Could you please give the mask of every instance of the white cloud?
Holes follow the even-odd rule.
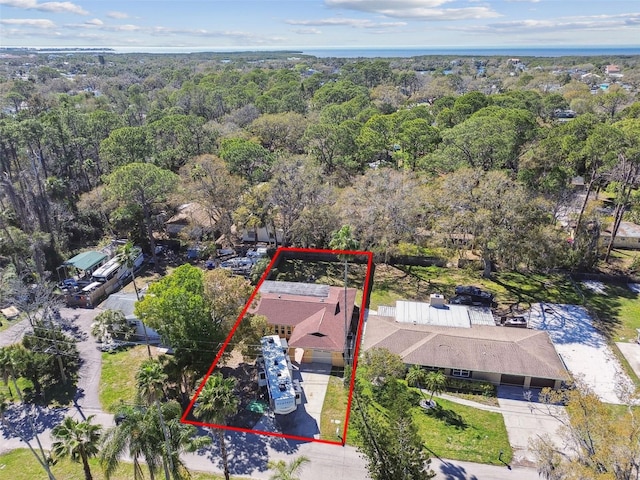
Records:
[[[101,20],[97,18],[93,18],[95,19],[87,20],[85,23],[85,24],[95,26],[99,26],[104,25],[104,22]]]
[[[68,1],[62,2],[50,2],[38,3],[37,0],[0,0],[0,4],[12,7],[30,10],[34,10],[57,13],[71,13],[81,15],[86,15],[90,13],[80,6]]]
[[[129,18],[129,15],[128,14],[124,12],[115,11],[111,11],[107,13],[107,15],[109,18],[120,19],[124,19]]]
[[[322,33],[323,32],[319,29],[311,27],[307,28],[303,28],[295,29],[292,31],[297,34],[304,35],[317,35]]]
[[[14,25],[32,27],[46,29],[54,28],[56,27],[55,23],[50,20],[44,19],[4,19],[0,20],[0,24],[7,25]]]
[[[288,20],[285,22],[292,25],[315,26],[348,26],[356,28],[371,28],[392,27],[405,26],[407,22],[375,22],[365,19],[355,19],[351,18],[333,17],[335,18],[330,18],[315,20]]]
[[[640,13],[632,13],[630,14],[584,16],[568,17],[545,20],[534,20],[530,19],[517,21],[499,22],[487,25],[487,29],[492,31],[506,33],[511,32],[563,30],[604,30],[628,27],[636,27],[640,26]]]
[[[495,18],[501,15],[487,6],[456,8],[438,8],[453,0],[329,0],[325,0],[325,4],[330,7],[340,8],[381,15],[388,17],[410,20],[433,21],[451,21],[473,19]]]
[[[368,12],[379,12],[382,10],[396,9],[401,10],[419,8],[435,8],[450,2],[453,0],[325,0],[325,4],[330,7],[335,7]]]
[[[45,2],[36,6],[36,9],[42,11],[58,13],[72,13],[80,15],[88,15],[89,12],[84,9],[78,5],[74,4],[71,2]]]
[[[0,5],[6,5],[11,7],[27,9],[34,9],[37,4],[37,0],[0,0]]]

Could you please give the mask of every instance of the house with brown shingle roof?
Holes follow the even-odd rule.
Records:
[[[346,354],[350,355],[353,348],[353,341],[357,329],[358,309],[355,305],[356,289],[346,288],[346,300],[344,288],[317,284],[276,281],[264,281],[260,288],[258,301],[250,313],[263,315],[267,318],[272,333],[286,339],[290,348],[290,355],[294,356],[296,351],[302,353],[301,362],[313,362],[329,363],[334,366],[344,366],[345,348],[346,342]]]
[[[457,321],[457,326],[446,326],[441,322],[416,322],[398,321],[395,316],[369,315],[363,341],[363,349],[385,348],[401,356],[407,365],[419,365],[428,369],[441,370],[448,376],[485,381],[498,385],[503,384],[531,387],[546,387],[559,388],[562,382],[570,379],[568,373],[553,345],[547,332],[530,329],[514,328],[478,323],[470,321],[466,326]],[[447,306],[429,307],[442,309]]]

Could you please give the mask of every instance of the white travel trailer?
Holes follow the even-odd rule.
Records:
[[[293,412],[301,402],[301,389],[298,382],[292,380],[292,368],[288,353],[288,345],[286,339],[282,339],[277,335],[269,335],[261,338],[262,357],[257,360],[258,372],[258,386],[267,386],[272,411],[277,414],[287,414]]]

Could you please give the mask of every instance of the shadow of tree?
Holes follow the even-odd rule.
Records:
[[[634,300],[638,298],[638,294],[630,290],[626,284],[612,284],[610,283],[606,285],[606,293],[605,295],[587,291],[585,294],[585,305],[593,319],[594,326],[609,339],[614,337],[617,329],[622,325],[619,317],[622,305],[621,298]]]
[[[456,412],[452,410],[441,408],[443,407],[438,404],[433,408],[426,410],[426,413],[431,416],[440,420],[446,424],[454,427],[459,430],[463,430],[469,427],[468,425],[461,415]]]
[[[26,404],[26,412],[23,408],[23,404],[13,404],[8,407],[4,414],[4,420],[10,427],[5,426],[4,424],[0,425],[0,429],[4,438],[22,438],[29,441],[35,438],[35,434],[41,434],[46,430],[52,428],[60,423],[66,415],[68,410],[65,408],[58,408],[54,409],[44,408],[31,404]]]
[[[468,475],[464,467],[448,462],[443,462],[440,467],[440,471],[444,476],[443,478],[446,480],[479,480],[475,475]]]

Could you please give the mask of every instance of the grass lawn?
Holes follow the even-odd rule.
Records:
[[[135,403],[136,387],[135,376],[141,363],[148,358],[147,347],[144,345],[139,345],[130,349],[121,351],[114,353],[103,353],[99,395],[103,410],[114,413],[120,401],[131,403]],[[156,357],[158,354],[156,347],[151,347],[152,356]]]
[[[639,295],[631,291],[626,284],[611,284],[606,284],[605,290],[606,294],[599,294],[586,288],[581,288],[585,296],[585,305],[599,323],[600,328],[615,342],[626,342],[635,340],[637,333],[636,329],[640,328],[640,299]]]
[[[548,275],[509,273],[495,273],[491,279],[482,278],[480,271],[438,267],[397,267],[377,264],[375,274],[370,308],[374,309],[381,305],[394,305],[395,301],[401,299],[423,301],[428,301],[430,293],[439,293],[450,299],[454,295],[456,285],[474,285],[494,293],[499,310],[507,310],[512,306],[527,308],[533,303],[541,301],[559,303],[582,303],[582,298],[569,279],[559,275]]]
[[[44,480],[48,478],[44,470],[35,459],[30,451],[26,449],[18,449],[8,453],[0,455],[0,470],[3,478],[14,480]],[[59,479],[70,480],[84,480],[83,468],[81,463],[74,463],[65,459],[56,463],[51,469],[54,476]],[[123,462],[116,472],[111,476],[111,480],[128,480],[133,478],[133,464]],[[222,476],[200,472],[191,472],[191,480],[217,480],[225,478]],[[105,478],[97,460],[92,458],[90,462],[92,475],[95,480],[104,480]],[[146,479],[149,471],[144,470]],[[155,478],[160,478],[161,474],[157,474]],[[243,477],[231,477],[238,480]]]
[[[498,413],[482,410],[448,401],[444,399],[437,399],[438,407],[435,411],[428,413],[420,407],[414,407],[410,412],[419,429],[425,445],[430,451],[432,455],[450,459],[490,464],[502,464],[498,460],[499,452],[504,451],[502,459],[509,463],[512,457],[512,453],[502,415]]]
[[[324,440],[335,441],[342,441],[336,434],[336,428],[340,429],[338,434],[342,435],[346,414],[348,399],[348,389],[343,387],[343,381],[342,372],[332,371],[329,381],[324,401],[321,415],[320,438]],[[341,423],[335,423],[336,420]]]
[[[412,417],[420,435],[423,440],[423,444],[430,456],[479,463],[500,465],[498,458],[500,451],[503,451],[502,459],[508,463],[512,460],[512,452],[503,418],[501,414],[463,405],[443,399],[437,398],[438,408],[428,412],[417,405],[417,399],[414,407],[408,412]],[[350,425],[346,443],[356,447],[360,440],[356,429]],[[387,410],[371,398],[371,404],[385,416]],[[421,397],[416,388],[410,388],[416,399]],[[358,413],[352,412],[351,419]],[[364,389],[370,390],[370,385]]]

